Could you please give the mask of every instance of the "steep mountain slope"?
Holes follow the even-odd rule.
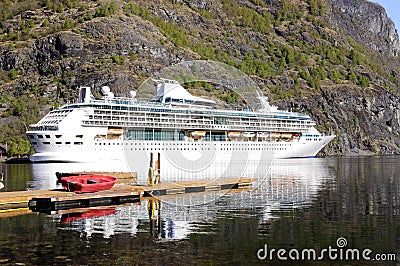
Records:
[[[340,28],[339,31],[351,37],[356,41],[371,49],[375,50],[385,55],[392,56],[397,56],[400,52],[400,48],[399,37],[394,24],[388,17],[383,7],[378,4],[365,1],[366,0],[330,0],[331,4],[332,22]]]
[[[25,153],[29,145],[23,136],[24,124],[31,124],[51,108],[75,99],[77,85],[89,85],[98,88],[104,85],[110,86],[117,95],[126,96],[130,90],[161,69],[186,60],[206,59],[220,62],[236,67],[251,77],[276,104],[283,108],[309,113],[324,132],[334,132],[339,136],[324,150],[329,154],[357,154],[361,153],[400,154],[400,127],[399,87],[400,73],[398,36],[382,8],[366,1],[314,0],[269,0],[235,1],[231,0],[137,1],[40,1],[18,2],[5,1],[2,7],[2,28],[0,50],[0,99],[2,111],[0,142],[11,142],[16,153]],[[366,18],[363,25],[359,20],[363,14]],[[18,138],[14,132],[21,132]]]

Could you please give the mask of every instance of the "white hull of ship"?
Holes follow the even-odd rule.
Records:
[[[258,176],[267,174],[270,162],[274,159],[314,157],[335,136],[323,136],[320,140],[308,141],[302,140],[287,142],[252,142],[248,141],[194,142],[170,141],[107,141],[83,145],[62,147],[49,145],[45,149],[30,156],[31,162],[84,162],[109,164],[125,162],[129,170],[138,173],[139,178],[147,178],[150,165],[150,154],[153,154],[153,168],[155,168],[155,163],[160,155],[161,177],[171,180],[202,179],[224,177]]]

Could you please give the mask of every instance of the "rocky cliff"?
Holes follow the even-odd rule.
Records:
[[[3,128],[0,141],[15,141],[15,135],[9,132],[24,132],[24,127],[15,121],[27,124],[35,122],[51,108],[76,99],[76,86],[87,85],[98,88],[109,85],[117,95],[127,96],[129,91],[161,69],[188,60],[206,59],[224,63],[242,71],[258,84],[271,101],[282,108],[307,112],[314,118],[322,131],[339,135],[325,150],[325,154],[400,154],[399,127],[400,123],[399,94],[400,67],[397,55],[400,49],[398,36],[393,24],[380,6],[365,1],[317,0],[220,1],[198,0],[179,1],[56,1],[47,6],[40,6],[39,2],[33,1],[28,8],[14,8],[15,12],[3,18],[0,49],[0,98]]]
[[[372,49],[389,56],[397,56],[400,52],[400,47],[399,36],[394,24],[388,17],[384,8],[378,4],[363,0],[329,0],[331,4],[330,6],[332,15],[331,19],[332,25],[336,26],[341,33],[348,36],[361,43],[367,48]]]

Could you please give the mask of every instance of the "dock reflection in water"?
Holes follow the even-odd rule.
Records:
[[[54,220],[60,223],[59,229],[78,231],[82,237],[90,237],[94,234],[100,234],[107,238],[113,235],[126,233],[133,235],[146,232],[155,238],[164,239],[184,239],[194,232],[201,232],[204,225],[214,221],[219,217],[223,216],[229,218],[247,217],[249,215],[256,215],[260,223],[275,218],[273,212],[277,210],[300,208],[310,206],[325,183],[334,181],[335,171],[334,161],[323,159],[300,159],[298,160],[277,160],[271,168],[269,174],[258,182],[254,188],[245,191],[218,192],[195,193],[188,195],[169,196],[144,200],[141,204],[128,206],[116,206],[116,213],[105,216],[91,217],[86,219],[72,220],[67,224],[61,223],[63,217],[58,214],[53,215]]]

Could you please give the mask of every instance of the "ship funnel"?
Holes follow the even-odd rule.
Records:
[[[157,91],[156,95],[159,96],[165,95],[164,94],[165,84],[163,83],[157,83]]]
[[[89,87],[80,87],[79,90],[79,102],[82,103],[90,102],[92,96],[91,93],[91,88]]]

